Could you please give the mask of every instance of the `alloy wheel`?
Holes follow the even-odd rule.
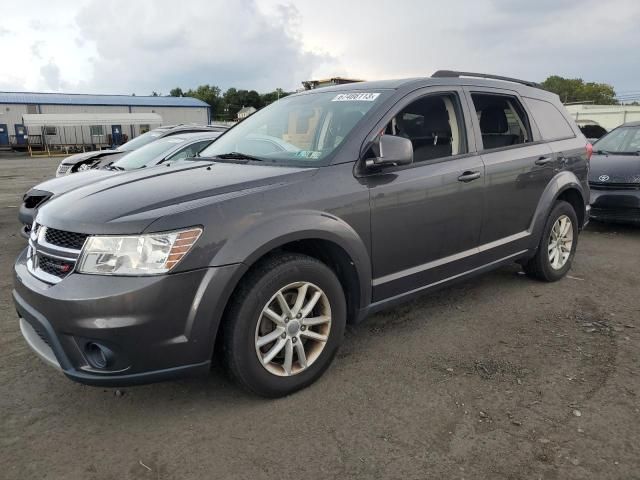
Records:
[[[562,269],[566,264],[570,256],[573,244],[573,226],[570,218],[566,215],[561,215],[554,224],[551,230],[548,246],[548,256],[551,267],[556,270]]]
[[[309,368],[321,354],[328,340],[331,327],[331,310],[328,296],[317,286],[308,282],[296,282],[282,288],[272,296],[263,309],[258,319],[255,334],[255,348],[259,361],[267,371],[278,376],[289,376],[297,374]]]

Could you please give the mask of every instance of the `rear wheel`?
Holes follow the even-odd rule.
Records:
[[[536,255],[524,265],[524,270],[530,277],[549,282],[556,281],[564,277],[571,268],[577,245],[578,235],[578,223],[577,216],[573,208],[567,201],[557,201],[546,222]]]
[[[261,262],[248,274],[235,294],[226,317],[223,337],[224,361],[230,373],[238,383],[257,394],[270,397],[284,396],[305,387],[315,381],[328,368],[343,338],[346,321],[346,303],[340,282],[332,270],[320,261],[308,256],[297,254],[282,254]]]

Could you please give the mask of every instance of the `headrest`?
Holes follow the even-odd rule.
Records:
[[[497,107],[490,107],[482,110],[480,121],[480,127],[483,134],[503,134],[508,132],[508,123],[504,109]]]

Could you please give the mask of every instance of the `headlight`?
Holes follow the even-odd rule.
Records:
[[[85,244],[76,270],[81,273],[111,275],[151,275],[169,272],[189,251],[202,233],[202,228],[192,228],[187,230],[132,236],[90,236]]]

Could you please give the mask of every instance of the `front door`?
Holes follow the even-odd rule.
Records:
[[[0,147],[3,146],[8,146],[9,144],[9,136],[7,126],[6,124],[0,124]]]
[[[28,134],[27,130],[25,126],[21,124],[16,124],[15,127],[16,144],[19,145],[26,145],[28,141]]]
[[[483,163],[468,140],[471,127],[462,91],[454,88],[445,90],[427,89],[407,97],[400,103],[385,127],[384,134],[398,135],[411,139],[414,150],[414,163],[407,167],[399,167],[368,176],[366,181],[370,185],[373,277],[373,303],[434,284],[475,268],[475,248],[478,244],[482,224],[484,171]]]
[[[121,125],[112,125],[112,144],[116,146],[122,144],[122,129]]]

